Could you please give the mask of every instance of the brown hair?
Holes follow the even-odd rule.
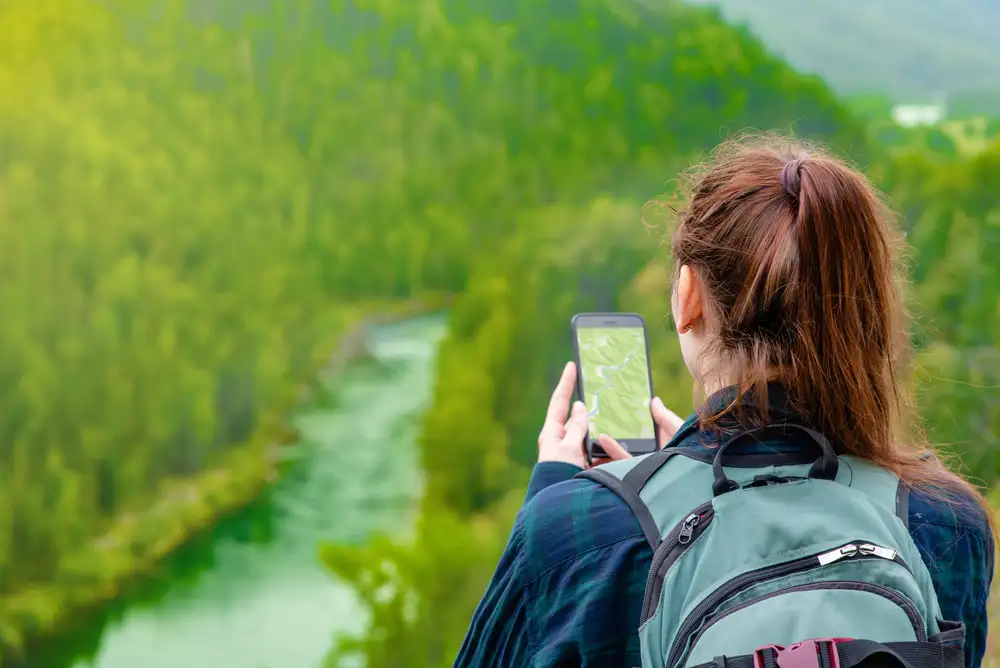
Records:
[[[912,400],[905,375],[911,355],[908,321],[900,295],[899,235],[892,214],[863,174],[809,145],[773,137],[725,143],[706,166],[692,174],[687,205],[681,209],[671,243],[675,266],[691,265],[706,294],[705,324],[716,334],[710,357],[721,362],[737,386],[737,401],[716,414],[701,413],[703,426],[717,426],[719,418],[735,409],[748,394],[760,398],[758,420],[766,420],[767,383],[775,380],[783,385],[794,408],[844,451],[892,470],[906,483],[930,488],[940,495],[965,492],[986,509],[985,500],[973,486],[946,468],[938,456],[927,456],[930,447],[912,419]]]

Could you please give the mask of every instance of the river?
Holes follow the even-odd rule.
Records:
[[[347,586],[334,580],[319,564],[317,546],[322,542],[359,543],[378,530],[402,534],[411,529],[422,484],[415,444],[421,415],[431,399],[437,346],[445,331],[444,316],[431,316],[371,329],[367,339],[373,359],[355,364],[334,378],[322,379],[318,393],[293,418],[303,438],[287,451],[292,460],[282,478],[260,500],[165,562],[154,577],[112,608],[85,622],[65,638],[49,646],[53,656],[34,656],[29,666],[42,668],[319,668],[335,634],[362,630],[366,619]]]

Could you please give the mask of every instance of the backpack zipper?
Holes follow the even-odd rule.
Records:
[[[721,613],[708,619],[706,623],[699,629],[690,644],[692,650],[710,627],[729,616],[763,601],[785,594],[804,591],[827,590],[844,590],[863,591],[879,595],[895,604],[905,611],[913,628],[918,641],[923,642],[927,640],[926,630],[921,616],[915,605],[903,595],[885,586],[867,582],[848,580],[836,580],[798,585],[782,589],[752,598],[740,604],[727,609]]]
[[[662,587],[662,576],[706,529],[714,517],[714,509],[711,500],[697,507],[670,531],[654,554],[646,585],[642,610],[641,623],[645,623],[655,610]],[[658,574],[660,574],[658,587],[656,583]]]
[[[869,557],[873,556],[882,559],[895,561],[909,570],[909,568],[895,550],[878,546],[870,543],[851,543],[840,548],[821,554],[817,557],[820,566],[831,564],[846,558],[852,558],[859,555],[863,557]]]
[[[700,626],[705,616],[727,599],[749,586],[795,573],[822,567],[849,558],[890,560],[910,570],[903,559],[893,550],[865,542],[855,541],[836,549],[748,572],[730,580],[699,603],[685,619],[674,639],[669,652],[666,667],[670,668],[675,665],[687,640]]]

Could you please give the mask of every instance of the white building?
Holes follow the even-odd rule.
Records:
[[[893,121],[904,127],[911,127],[931,125],[936,125],[946,118],[946,106],[944,96],[939,94],[935,103],[927,104],[905,104],[895,106],[892,110]]]

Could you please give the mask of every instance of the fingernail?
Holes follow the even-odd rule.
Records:
[[[654,407],[660,408],[664,407],[664,405],[662,401],[659,397],[654,397],[652,401]]]
[[[579,413],[585,411],[585,406],[581,401],[576,401],[573,406],[573,413]]]
[[[607,435],[602,433],[598,435],[598,440],[601,440],[607,438]]]

